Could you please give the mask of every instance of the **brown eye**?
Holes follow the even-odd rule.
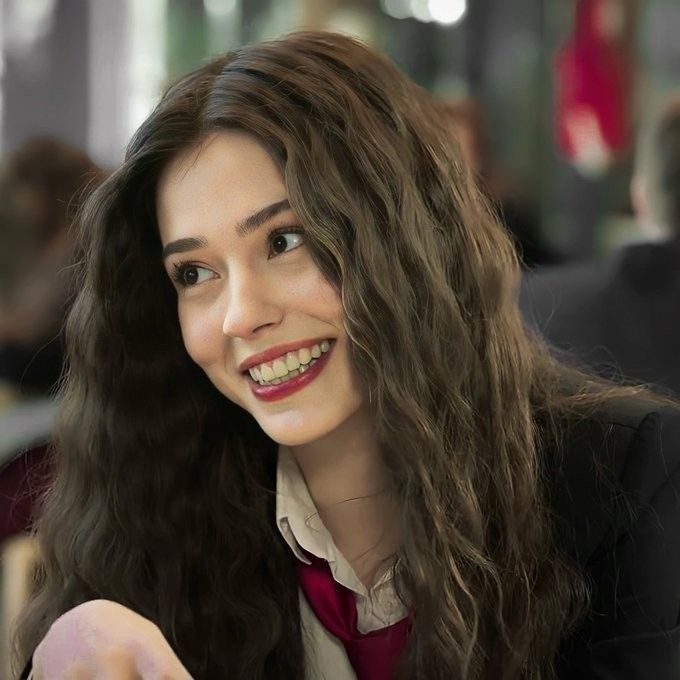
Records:
[[[173,266],[172,278],[180,287],[185,288],[192,287],[213,277],[213,272],[205,267],[201,267],[196,265],[180,263]]]
[[[182,274],[182,283],[187,286],[194,285],[198,280],[198,272],[196,267],[191,266],[185,268]]]
[[[272,244],[272,249],[274,253],[279,254],[286,251],[288,242],[286,236],[282,235],[278,235],[273,239]]]
[[[270,238],[270,255],[273,256],[279,255],[297,248],[303,243],[303,236],[301,232],[293,231],[288,231],[275,234]]]

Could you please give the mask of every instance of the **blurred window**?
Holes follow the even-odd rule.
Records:
[[[166,48],[167,0],[130,0],[131,51],[130,66],[130,80],[131,86],[128,125],[128,138],[138,128],[158,101],[166,79]]]

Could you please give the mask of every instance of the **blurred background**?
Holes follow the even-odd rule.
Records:
[[[461,148],[518,244],[526,270],[572,267],[572,263],[597,262],[595,273],[571,269],[579,283],[569,320],[590,333],[586,344],[606,345],[627,375],[680,391],[680,330],[675,328],[680,308],[680,250],[635,252],[634,301],[622,305],[617,319],[601,312],[616,307],[610,298],[582,314],[583,300],[595,299],[598,286],[617,296],[620,287],[610,285],[620,266],[606,267],[611,254],[639,243],[654,243],[680,230],[680,104],[653,152],[643,152],[645,133],[680,90],[680,0],[0,0],[0,540],[2,544],[2,601],[0,623],[6,631],[22,600],[33,548],[22,540],[36,496],[49,476],[46,453],[54,417],[53,391],[62,365],[61,327],[68,305],[73,242],[70,227],[73,215],[89,190],[121,162],[127,142],[169,83],[213,54],[301,28],[324,28],[354,34],[388,54],[410,77],[434,95]],[[634,190],[640,176],[655,176],[657,193]],[[637,344],[628,350],[615,351],[616,339],[635,336]],[[663,220],[647,208],[658,200],[669,207]],[[612,334],[611,343],[591,333],[600,324]],[[554,293],[549,292],[546,316],[553,318]],[[659,360],[654,367],[636,360],[650,355]],[[565,344],[579,345],[570,327]],[[653,317],[631,318],[634,307]],[[0,665],[7,658],[0,647]]]
[[[513,188],[532,209],[548,242],[567,254],[584,255],[607,247],[623,233],[608,223],[630,214],[627,185],[631,169],[634,127],[680,80],[680,2],[676,0],[604,0],[591,28],[605,32],[600,49],[613,86],[621,87],[618,115],[629,120],[609,122],[626,129],[613,132],[611,163],[594,149],[589,167],[579,169],[559,149],[558,121],[568,103],[564,101],[570,75],[559,69],[560,50],[575,37],[578,0],[116,0],[3,0],[0,21],[2,152],[6,155],[31,136],[48,133],[87,152],[101,167],[112,168],[121,160],[126,142],[169,82],[210,55],[246,43],[277,36],[300,27],[323,27],[356,34],[386,52],[418,83],[443,97],[473,96],[484,112],[486,159],[504,179],[513,178]],[[592,75],[593,86],[600,86],[597,73]]]

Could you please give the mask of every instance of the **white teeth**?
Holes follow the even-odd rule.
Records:
[[[273,380],[276,377],[273,370],[267,364],[263,364],[260,370],[262,379],[268,382]]]
[[[280,360],[274,360],[272,367],[274,374],[277,378],[282,378],[288,374],[288,369],[286,363]]]
[[[288,352],[285,356],[275,360],[270,364],[262,364],[257,367],[251,367],[249,371],[251,378],[260,385],[273,384],[279,384],[306,371],[322,354],[329,351],[331,344],[327,339],[308,348],[302,348],[293,352]]]
[[[281,378],[276,377],[270,380],[262,380],[258,381],[261,386],[272,385],[278,385],[284,383],[293,378],[307,371],[317,360],[312,360],[309,365],[301,365],[299,369],[290,372],[285,376]]]

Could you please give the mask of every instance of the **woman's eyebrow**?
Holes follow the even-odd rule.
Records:
[[[288,199],[283,199],[261,209],[238,222],[235,228],[238,235],[243,237],[255,230],[260,226],[278,214],[291,208]],[[163,260],[167,259],[170,255],[207,247],[207,240],[203,237],[189,237],[176,240],[165,245],[162,252],[162,256]]]
[[[165,260],[170,256],[177,253],[181,253],[193,250],[207,247],[208,244],[206,239],[202,237],[189,237],[176,240],[165,245],[162,252],[162,259]]]
[[[260,226],[281,212],[291,208],[288,199],[283,199],[257,211],[239,222],[236,226],[236,232],[239,236],[243,237],[255,230]]]

